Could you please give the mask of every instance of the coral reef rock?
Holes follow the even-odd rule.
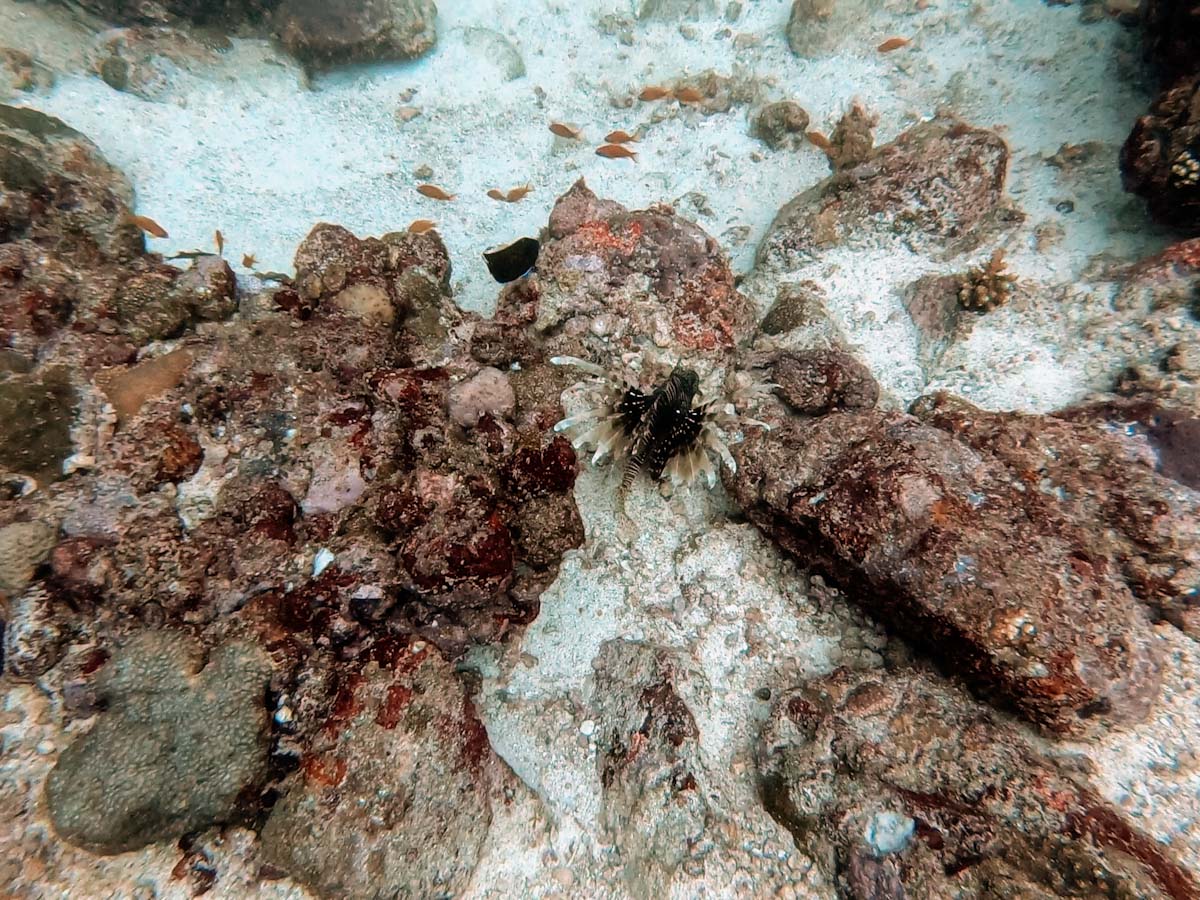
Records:
[[[119,24],[159,25],[183,22],[189,22],[197,25],[230,28],[240,23],[258,21],[274,7],[279,0],[141,0],[137,3],[126,0],[79,0],[78,5],[83,9],[107,21]]]
[[[730,809],[729,771],[714,772],[701,746],[701,728],[682,693],[688,687],[706,694],[711,689],[693,662],[675,650],[639,641],[616,639],[603,642],[594,660],[593,742],[601,793],[600,828],[619,854],[617,870],[630,897],[699,896],[718,884],[733,895],[794,896],[813,890],[811,865],[802,853],[789,852],[788,840],[760,810]],[[747,843],[762,847],[762,853],[745,853]]]
[[[282,0],[275,14],[276,32],[285,49],[312,68],[323,69],[342,64],[375,60],[401,60],[415,58],[430,50],[436,42],[436,6],[432,0],[368,0],[350,3],[331,3],[320,0]]]
[[[604,800],[603,818],[616,846],[622,847],[626,876],[637,893],[647,896],[661,895],[670,884],[672,875],[702,840],[709,811],[705,787],[697,778],[699,771],[698,727],[691,712],[675,690],[670,655],[643,644],[620,640],[605,642],[593,663],[596,673],[598,767]]]
[[[1152,217],[1165,224],[1189,231],[1200,229],[1200,75],[1182,78],[1169,87],[1156,98],[1147,114],[1138,119],[1121,152],[1121,172],[1124,188],[1145,198]]]
[[[1003,703],[1051,733],[1080,733],[1099,722],[1140,720],[1154,701],[1160,684],[1159,662],[1146,612],[1133,591],[1162,591],[1159,606],[1186,605],[1196,570],[1195,499],[1179,496],[1173,508],[1166,480],[1146,465],[1130,458],[1097,427],[1073,426],[1048,417],[989,414],[949,398],[928,398],[916,404],[920,417],[873,411],[839,413],[812,420],[790,418],[769,432],[756,432],[734,448],[739,470],[725,479],[749,517],[802,563],[845,585],[873,616],[917,642],[987,697]],[[1136,584],[1128,573],[1139,565],[1166,578]],[[1103,536],[1124,526],[1130,535],[1125,544]]]
[[[550,215],[549,236],[539,255],[537,284],[535,300],[515,287],[502,295],[496,319],[516,319],[519,299],[531,308],[522,312],[541,336],[562,331],[593,346],[598,359],[613,353],[606,341],[616,339],[623,346],[636,335],[650,334],[659,347],[676,346],[723,360],[753,329],[754,313],[750,302],[736,289],[727,258],[713,238],[666,206],[631,212],[612,201],[599,199],[580,180],[559,199]],[[594,355],[577,349],[569,352],[586,357]]]
[[[340,721],[327,727],[325,747],[304,758],[266,824],[262,835],[264,857],[324,896],[355,898],[457,896],[470,880],[492,821],[492,809],[507,783],[515,780],[492,750],[487,735],[450,664],[429,643],[417,642],[398,647],[384,665],[371,664],[351,691]]]
[[[969,332],[976,318],[965,314],[960,299],[962,280],[954,275],[925,275],[908,285],[904,293],[903,302],[920,336],[919,357],[923,368],[928,372],[934,369],[951,343],[963,339]]]
[[[1168,898],[1179,900],[1200,896],[1200,885],[1166,848],[1101,800],[1082,775],[1038,752],[1013,726],[996,721],[959,689],[931,675],[915,671],[897,671],[886,676],[841,670],[779,695],[761,736],[758,756],[764,804],[805,849],[837,875],[839,896],[861,900],[910,897],[1004,896],[1047,899],[1066,896]]]
[[[770,360],[770,378],[777,385],[776,393],[794,411],[808,415],[820,415],[834,410],[851,409],[869,409],[875,406],[879,395],[878,385],[865,366],[848,353],[836,350],[808,350],[778,353]]]
[[[1143,0],[1139,10],[1142,21],[1147,56],[1160,70],[1168,80],[1200,73],[1200,30],[1195,26],[1200,19],[1200,2],[1196,0]]]
[[[98,35],[87,56],[88,65],[103,81],[115,90],[123,91],[151,101],[164,99],[169,94],[172,74],[177,71],[215,63],[218,59],[216,51],[183,31],[165,27],[131,27],[106,30]]]
[[[22,592],[32,579],[35,568],[47,558],[57,542],[57,534],[54,528],[42,522],[30,521],[11,523],[0,528],[0,595],[14,596]]]
[[[1200,229],[1200,27],[1200,3],[1195,0],[1144,0],[1140,7],[1147,57],[1162,78],[1162,88],[1147,114],[1137,120],[1121,151],[1120,163],[1124,188],[1143,197],[1153,218],[1164,224],[1190,232]]]
[[[143,632],[130,640],[98,674],[96,690],[108,707],[94,728],[62,752],[46,783],[46,800],[55,828],[66,840],[99,853],[119,853],[235,818],[241,793],[261,781],[266,773],[266,709],[263,703],[270,665],[260,649],[239,641],[215,648],[202,668],[198,664],[199,646],[181,633]]]
[[[635,4],[637,19],[642,20],[673,21],[715,16],[717,11],[717,0],[640,0]]]
[[[1002,199],[1009,154],[1006,144],[995,132],[973,128],[954,120],[938,119],[912,127],[891,143],[875,149],[863,162],[843,170],[795,197],[780,210],[758,249],[758,264],[779,260],[785,264],[791,255],[812,255],[824,248],[852,241],[857,234],[895,235],[916,251],[943,249],[965,249],[984,223],[994,216]]]
[[[0,421],[6,423],[0,435],[0,467],[45,481],[61,477],[62,464],[72,450],[70,427],[76,413],[76,398],[67,374],[64,369],[50,369],[41,376],[16,374],[5,376],[0,373]]]

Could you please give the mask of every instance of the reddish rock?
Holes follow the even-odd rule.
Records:
[[[420,897],[463,892],[479,859],[501,789],[514,779],[492,751],[484,728],[449,663],[429,644],[404,642],[386,665],[370,664],[361,681],[351,688],[351,711],[288,781],[262,833],[264,858],[325,897],[372,898],[383,895]]]
[[[136,275],[144,263],[142,234],[125,220],[133,192],[123,175],[107,163],[89,140],[57,119],[30,109],[0,105],[0,260],[0,345],[31,367],[44,347],[68,325],[84,333],[96,330],[97,320],[112,316],[110,302],[118,283]],[[102,344],[110,338],[95,335],[95,343]]]
[[[781,351],[769,361],[770,381],[777,385],[776,392],[794,411],[808,415],[819,415],[835,410],[869,409],[875,406],[879,395],[878,386],[867,368],[850,354],[836,350]]]
[[[161,447],[155,477],[155,483],[177,483],[191,477],[201,466],[203,459],[203,450],[191,435],[177,427],[171,427],[160,432]]]
[[[813,255],[823,247],[853,241],[858,234],[894,235],[917,250],[950,247],[965,249],[976,232],[994,216],[1003,196],[1009,154],[1005,141],[992,131],[974,128],[955,120],[939,119],[914,126],[891,143],[876,149],[862,162],[844,170],[797,196],[780,210],[758,249],[758,264],[776,261],[785,265],[792,254]]]
[[[485,605],[503,593],[512,578],[514,560],[511,535],[498,508],[498,499],[491,485],[482,479],[468,479],[417,469],[384,499],[387,526],[398,535],[397,556],[412,580],[411,587],[432,605],[449,608]]]
[[[1120,160],[1123,184],[1126,190],[1142,196],[1147,202],[1151,216],[1164,224],[1190,231],[1200,228],[1200,75],[1183,77],[1165,89],[1156,99],[1147,114],[1139,118],[1122,148]]]
[[[963,339],[973,326],[974,318],[963,314],[959,299],[960,279],[953,275],[927,275],[918,279],[907,287],[904,297],[904,303],[921,337],[919,350],[922,365],[928,370],[937,365],[951,341]]]
[[[603,335],[629,340],[634,335],[654,334],[695,352],[723,357],[751,333],[754,317],[750,302],[736,290],[728,261],[715,240],[665,206],[631,212],[613,202],[597,198],[580,179],[556,204],[550,218],[550,239],[543,244],[537,267],[536,297],[502,296],[496,320],[515,321],[514,307],[521,298],[533,301],[534,330],[544,335],[559,331],[570,319],[571,333],[582,339],[597,340]]]
[[[1200,885],[1166,848],[1102,800],[1084,778],[1034,748],[1010,725],[998,721],[959,689],[930,674],[907,670],[881,675],[840,671],[781,694],[761,735],[758,756],[762,796],[768,811],[794,834],[797,844],[826,866],[841,896],[862,900],[988,896],[1001,884],[1004,896],[1045,899],[1066,896],[1165,898],[1189,900],[1200,896]]]
[[[1137,721],[1157,696],[1160,666],[1145,612],[1122,577],[1121,564],[1094,542],[1095,527],[1078,519],[1079,509],[1060,497],[1057,486],[999,453],[976,448],[951,432],[898,413],[860,412],[828,415],[815,420],[789,421],[767,433],[755,432],[733,448],[739,472],[725,478],[750,518],[806,565],[845,585],[870,613],[914,641],[988,697],[1006,705],[1051,733],[1080,733],[1099,722]]]
[[[567,494],[573,487],[578,470],[576,453],[570,442],[559,434],[545,448],[523,447],[515,451],[503,464],[502,477],[505,489],[514,502],[523,503],[530,499],[551,494]]]
[[[1089,553],[1102,559],[1158,617],[1165,618],[1195,636],[1200,636],[1200,600],[1194,591],[1200,580],[1200,497],[1174,476],[1187,474],[1195,458],[1194,417],[1181,411],[1165,410],[1155,402],[1119,401],[1081,405],[1049,416],[987,412],[950,396],[937,395],[919,400],[912,410],[922,419],[946,431],[978,451],[998,459],[1043,498],[1052,498],[1052,510],[1084,532]],[[1158,452],[1144,453],[1147,437]]]

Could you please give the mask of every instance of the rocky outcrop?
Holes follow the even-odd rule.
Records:
[[[697,723],[673,684],[676,677],[671,654],[637,642],[607,641],[593,663],[596,673],[598,767],[604,799],[604,824],[626,859],[627,877],[634,892],[651,896],[666,891],[677,868],[684,863],[704,834],[706,821],[711,815],[700,765]]]
[[[754,314],[749,301],[737,291],[728,260],[714,239],[666,206],[631,212],[614,202],[597,198],[581,180],[559,199],[549,217],[549,239],[544,243],[538,263],[536,287],[511,289],[502,296],[496,319],[514,316],[514,302],[536,289],[537,298],[524,313],[535,333],[550,335],[560,332],[603,346],[596,338],[629,343],[635,335],[650,335],[659,347],[674,346],[714,359],[727,358],[753,327]]]
[[[788,45],[794,54],[803,58],[812,58],[827,54],[837,49],[842,37],[851,31],[855,23],[870,12],[873,6],[865,0],[794,0],[786,26],[785,34]]]
[[[1191,232],[1200,227],[1200,75],[1179,79],[1157,97],[1147,114],[1138,119],[1121,152],[1121,172],[1124,188],[1145,198],[1151,216],[1162,223]]]
[[[918,402],[915,416],[871,411],[837,413],[810,420],[788,418],[770,432],[757,432],[733,449],[740,468],[725,480],[750,518],[800,561],[849,586],[870,613],[913,640],[983,694],[1005,704],[1052,733],[1079,733],[1102,721],[1131,721],[1144,715],[1157,694],[1160,667],[1139,594],[1161,613],[1190,627],[1190,588],[1197,570],[1196,497],[1177,489],[1098,428],[1047,417],[987,413],[941,396]]]
[[[1153,219],[1191,234],[1200,229],[1200,50],[1200,30],[1195,26],[1200,14],[1200,4],[1193,0],[1147,0],[1140,6],[1147,58],[1162,79],[1162,89],[1147,114],[1137,120],[1121,151],[1120,164],[1124,188],[1143,197]]]
[[[764,728],[757,753],[763,801],[774,817],[792,831],[795,840],[836,875],[839,896],[861,900],[884,898],[988,896],[999,887],[1005,896],[1047,899],[1064,896],[1121,896],[1186,900],[1200,896],[1200,884],[1165,847],[1099,798],[1084,776],[1035,750],[1013,727],[995,720],[959,689],[930,674],[909,670],[883,674],[839,671],[780,694]]]
[[[492,750],[486,733],[451,666],[432,646],[420,641],[398,644],[382,663],[371,663],[358,681],[346,687],[341,704],[325,728],[323,746],[304,756],[299,770],[283,787],[284,795],[273,810],[262,834],[264,858],[323,896],[359,898],[459,895],[471,877],[492,821],[492,807],[513,777]]]
[[[115,25],[139,27],[105,35],[93,55],[95,69],[114,89],[127,90],[144,97],[154,97],[162,77],[152,56],[160,54],[172,59],[192,59],[207,52],[181,29],[196,25],[200,29],[275,37],[288,52],[315,71],[345,64],[412,59],[429,51],[435,45],[437,8],[433,0],[367,0],[363,2],[320,3],[313,0],[105,0],[83,0],[78,5],[87,12]]]
[[[825,248],[873,237],[898,240],[915,250],[943,251],[968,249],[982,227],[996,216],[1003,194],[1009,155],[1005,142],[994,132],[973,128],[955,120],[938,119],[912,127],[893,142],[869,152],[864,161],[853,164],[794,198],[781,209],[759,246],[757,264],[787,267],[794,258],[807,259]]]
[[[1050,508],[1063,520],[1082,531],[1088,553],[1101,570],[1120,580],[1159,618],[1166,619],[1194,637],[1200,637],[1195,585],[1200,577],[1200,496],[1187,480],[1194,470],[1196,417],[1189,411],[1153,401],[1099,401],[1065,409],[1049,416],[987,412],[954,397],[939,395],[920,399],[912,412],[983,454],[997,459],[1042,497],[1050,497]]]
[[[776,385],[776,394],[793,410],[804,415],[821,415],[835,410],[852,409],[872,409],[879,397],[878,385],[865,366],[848,353],[837,350],[809,350],[798,352],[781,352],[768,359],[770,381]]]

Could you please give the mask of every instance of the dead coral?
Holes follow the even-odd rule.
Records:
[[[867,160],[871,155],[874,144],[874,128],[878,123],[878,116],[868,111],[859,101],[855,100],[837,124],[830,140],[832,146],[827,152],[832,169],[836,172],[854,167]]]

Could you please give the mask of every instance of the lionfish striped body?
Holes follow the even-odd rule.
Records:
[[[579,367],[594,377],[591,393],[592,408],[558,422],[554,430],[574,432],[574,447],[594,446],[593,464],[609,456],[625,461],[620,493],[625,494],[642,471],[657,480],[667,476],[675,484],[686,484],[702,473],[710,487],[715,485],[717,473],[709,454],[715,454],[733,471],[737,467],[720,432],[721,426],[734,426],[742,423],[763,424],[738,418],[732,404],[701,398],[699,377],[694,370],[677,366],[649,392],[642,389],[636,376],[624,369],[608,372],[598,365],[572,357],[554,357],[552,363]]]

